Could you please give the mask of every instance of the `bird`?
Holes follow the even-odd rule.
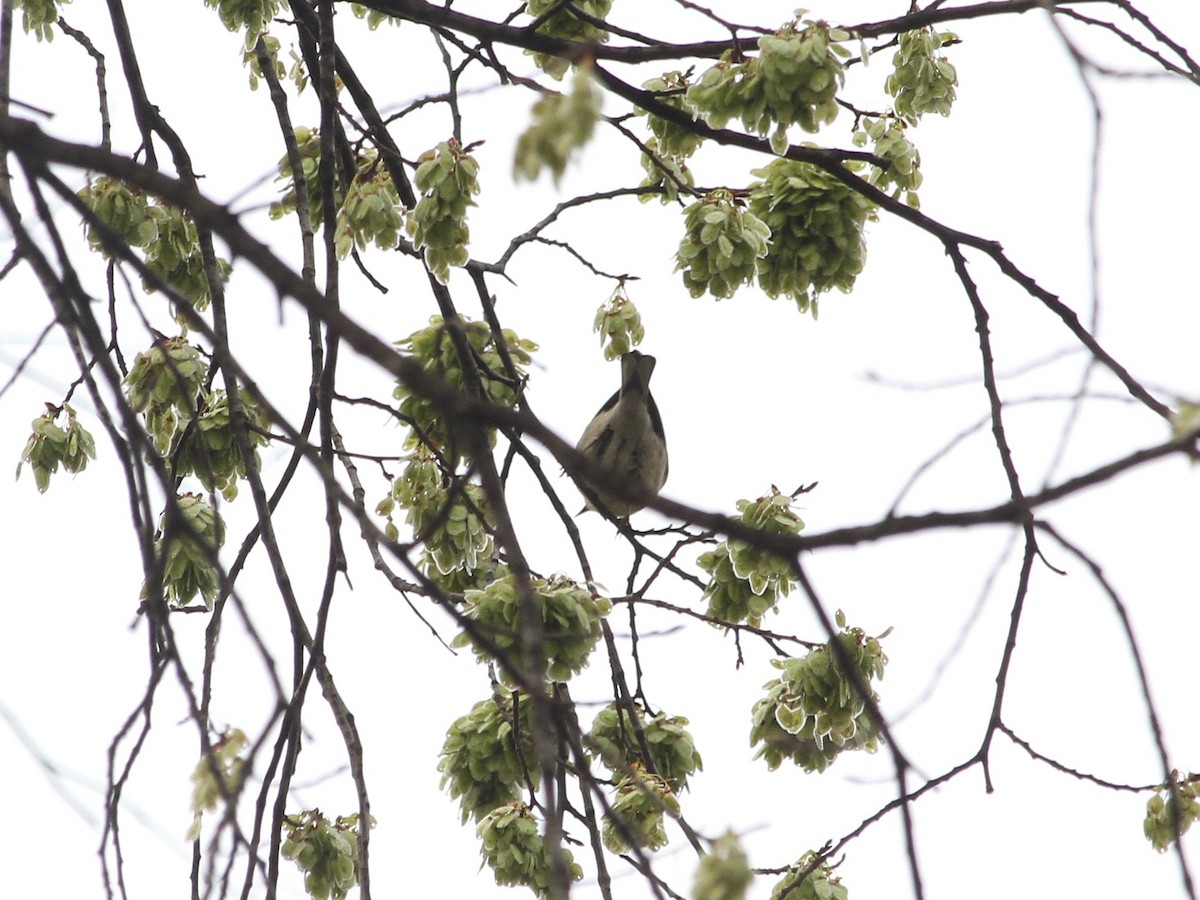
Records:
[[[656,358],[634,350],[621,355],[621,386],[598,411],[584,430],[576,449],[602,466],[609,474],[602,484],[586,483],[583,487],[587,502],[583,511],[598,509],[596,501],[615,517],[625,518],[645,507],[645,502],[628,498],[629,493],[657,494],[666,482],[668,471],[668,453],[660,414],[648,385],[656,363]]]

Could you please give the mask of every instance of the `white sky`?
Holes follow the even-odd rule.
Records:
[[[627,201],[565,215],[556,230],[603,270],[641,275],[628,292],[642,311],[672,457],[666,496],[729,512],[737,499],[818,480],[802,511],[811,532],[875,520],[888,509],[911,470],[986,412],[970,308],[938,243],[888,217],[869,228],[869,263],[853,294],[826,296],[818,324],[748,289],[721,303],[689,298],[671,267],[683,220],[675,209]],[[0,709],[45,753],[83,813],[62,798],[14,729],[0,726],[0,842],[7,896],[98,896],[97,853],[107,744],[144,693],[148,648],[135,613],[140,577],[120,472],[83,395],[74,402],[100,441],[100,458],[80,477],[59,476],[41,497],[29,476],[0,482],[7,615],[0,636]],[[924,163],[923,210],[946,224],[999,241],[1017,265],[1082,313],[1090,303],[1085,220],[1091,139],[1089,113],[1076,73],[1041,12],[954,25],[960,97],[949,120],[925,120],[913,133]],[[467,655],[446,654],[354,548],[353,591],[340,590],[327,646],[331,667],[363,733],[373,810],[372,873],[375,896],[509,896],[477,870],[477,842],[439,786],[435,765],[447,725],[489,692],[485,672]],[[943,667],[1009,534],[1000,529],[939,533],[813,555],[806,564],[825,605],[885,639],[891,663],[878,691],[892,716],[923,702],[895,727],[902,748],[921,773],[934,776],[971,755],[982,737],[1016,577],[1015,560],[1004,564],[960,652]],[[1183,82],[1126,78],[1098,80],[1104,118],[1099,212],[1100,342],[1164,399],[1197,395],[1196,182],[1190,172],[1200,94]],[[977,768],[914,806],[926,897],[1183,896],[1174,855],[1158,856],[1140,834],[1146,796],[1107,792],[1052,772],[997,735],[988,796]],[[893,795],[889,755],[845,756],[822,777],[749,762],[747,711],[773,673],[766,647],[745,639],[746,665],[739,671],[732,639],[692,622],[676,634],[645,638],[641,654],[651,701],[689,719],[706,768],[682,803],[699,833],[742,832],[754,866],[780,866],[854,827]],[[1080,565],[1046,539],[1043,549],[1067,577],[1036,567],[1004,706],[1005,721],[1044,753],[1104,779],[1139,784],[1161,779],[1130,657],[1110,606]],[[1166,459],[1050,510],[1057,528],[1097,557],[1130,611],[1175,765],[1200,769],[1200,731],[1195,714],[1197,475],[1184,459]],[[234,37],[198,2],[173,5],[169,24],[156,3],[128,3],[150,95],[188,143],[209,194],[244,209],[269,200],[279,146],[266,92],[246,93]],[[530,395],[535,410],[558,432],[572,438],[616,385],[589,325],[612,287],[551,248],[530,248],[513,261],[514,286],[495,281],[503,323],[539,343]],[[636,154],[604,130],[560,187],[511,185],[511,150],[532,98],[516,88],[465,100],[466,141],[483,138],[480,206],[470,218],[475,256],[489,260],[562,197],[640,180]],[[190,867],[188,780],[198,749],[174,686],[159,693],[151,738],[125,795],[124,837],[130,897],[180,895]],[[302,408],[308,383],[303,317],[264,290],[238,268],[230,283],[236,345],[265,391],[288,411]],[[96,127],[90,61],[65,35],[41,45],[15,35],[13,95],[56,113],[43,127],[57,135],[90,141]],[[1072,344],[1062,324],[975,254],[969,260],[989,310],[999,371],[1012,371]],[[921,479],[899,511],[959,510],[1003,501],[1007,490],[986,429]],[[1138,405],[1095,400],[1080,420],[1054,481],[1166,438],[1164,425]],[[367,260],[394,289],[382,298],[347,269],[347,308],[389,339],[407,336],[433,312],[412,262],[375,254]],[[0,458],[15,466],[32,420],[76,374],[57,334],[0,402]],[[343,765],[344,750],[314,694],[293,809],[317,805],[331,815],[354,810],[349,775],[320,780]],[[909,895],[898,820],[893,815],[851,845],[841,872],[854,900]],[[218,722],[258,730],[271,702],[254,653],[229,615],[214,714]],[[418,57],[399,57],[415,25],[346,47],[385,110],[442,87],[417,80]],[[278,516],[283,548],[305,603],[314,609],[323,572],[323,527],[308,478]],[[1067,412],[1065,403],[1012,405],[1005,423],[1028,490],[1040,485]],[[0,289],[0,381],[51,316],[32,280],[11,275]],[[579,574],[543,498],[521,487],[514,509],[535,569]],[[286,660],[286,625],[260,552],[238,584],[259,626]],[[1064,394],[1078,386],[1081,353],[1002,383],[1006,400]],[[629,556],[598,516],[579,520],[599,579],[620,593]],[[695,164],[698,184],[745,184],[761,161],[714,147]],[[1139,3],[1170,35],[1200,52],[1200,11],[1192,3]],[[347,412],[342,426],[362,452],[398,453],[399,433],[376,415]],[[844,24],[902,14],[906,2],[814,5],[812,13]],[[444,115],[433,112],[396,133],[412,157],[449,133]],[[695,859],[676,830],[659,871],[686,894]],[[768,627],[821,638],[802,596],[792,595]],[[387,379],[347,359],[343,392],[388,396]],[[198,672],[205,618],[175,618],[180,644]],[[791,15],[789,3],[737,3],[735,17],[774,25]],[[578,699],[604,701],[608,673],[600,664],[571,688]],[[69,5],[66,19],[106,43],[97,6]],[[867,99],[891,61],[887,50],[850,83]],[[118,148],[134,148],[129,110],[113,96]],[[225,511],[235,549],[251,515],[246,498]],[[614,21],[659,33],[618,1]],[[1107,41],[1087,45],[1120,67],[1132,64]],[[901,390],[868,379],[907,384],[969,383],[941,390]],[[661,600],[698,605],[679,585],[663,585]],[[819,139],[848,147],[845,116]],[[647,614],[638,620],[644,635],[679,623]],[[269,485],[287,451],[263,452]],[[620,880],[620,897],[645,895],[636,875]],[[302,897],[298,875],[285,864],[284,891]],[[278,227],[277,252],[290,253],[291,223]],[[1099,373],[1094,390],[1119,396],[1116,380]],[[118,94],[119,66],[109,46],[110,89]],[[129,318],[127,352],[145,348]],[[371,503],[386,490],[372,472]],[[347,13],[342,34],[362,32]]]

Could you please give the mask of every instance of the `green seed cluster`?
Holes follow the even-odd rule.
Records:
[[[701,554],[696,563],[711,576],[703,594],[708,603],[707,615],[728,623],[745,623],[757,628],[767,612],[775,609],[780,598],[788,594],[794,583],[793,570],[788,560],[742,542],[733,540],[723,541],[712,550]],[[737,505],[739,512],[736,518],[768,534],[797,534],[805,525],[793,509],[793,499],[773,488],[771,492],[755,501],[740,500]]]
[[[871,166],[870,183],[884,191],[895,185],[892,196],[898,198],[902,192],[906,194],[907,203],[914,208],[920,207],[916,192],[924,179],[920,171],[920,154],[907,135],[908,126],[905,120],[890,115],[878,118],[866,117],[861,122],[862,130],[854,133],[854,143],[858,146],[864,146],[869,138],[873,143],[872,152],[890,164],[885,168]]]
[[[146,267],[196,309],[205,309],[211,301],[210,285],[204,267],[198,232],[192,219],[182,210],[163,200],[150,201],[142,194],[113,179],[101,177],[79,192],[80,197],[105,224],[130,246],[143,250]],[[87,224],[87,236],[90,247],[108,257],[114,256],[99,230],[91,223]],[[223,282],[231,269],[227,261],[218,259],[216,263],[219,276]],[[149,292],[154,288],[145,280],[144,287]]]
[[[33,33],[39,42],[43,40],[49,42],[53,40],[54,32],[52,27],[58,20],[58,6],[62,3],[70,2],[70,0],[15,0],[14,8],[22,10],[22,26],[25,33]]]
[[[760,627],[764,614],[775,609],[781,596],[785,596],[791,590],[790,568],[785,561],[768,556],[758,560],[747,560],[744,553],[739,559],[740,567],[735,563],[734,554],[727,542],[723,542],[713,550],[700,555],[697,563],[711,576],[703,594],[709,603],[706,614],[722,622],[747,624],[755,628]]]
[[[208,364],[198,349],[181,336],[158,340],[148,351],[138,354],[124,384],[131,407],[144,415],[148,435],[172,477],[195,476],[209,492],[219,490],[228,501],[237,496],[237,481],[248,476],[247,466],[235,439],[227,392],[208,389]],[[219,578],[210,558],[223,542],[224,530],[218,515],[197,493],[177,496],[178,511],[201,537],[198,541],[175,521],[167,528],[168,514],[164,514],[155,551],[164,559],[163,590],[168,602],[181,607],[200,594],[209,605],[219,591]],[[246,391],[239,394],[247,425],[246,436],[252,448],[267,443],[269,420]]]
[[[340,816],[332,823],[318,810],[304,810],[299,815],[284,817],[285,838],[281,851],[283,858],[293,860],[305,875],[305,888],[312,900],[343,900],[359,882],[359,855],[360,819],[358,815]]]
[[[957,36],[947,32],[939,33],[929,28],[900,33],[898,49],[892,59],[894,70],[885,83],[885,90],[895,98],[894,106],[896,114],[914,125],[924,113],[933,112],[947,117],[955,98],[957,76],[954,66],[939,53],[941,46],[958,41]]]
[[[605,357],[609,361],[618,359],[640,343],[644,337],[644,331],[638,310],[626,293],[624,284],[620,284],[615,290],[607,302],[598,308],[593,324],[593,330],[600,335]]]
[[[702,145],[704,139],[687,128],[639,108],[637,114],[647,116],[647,123],[653,135],[645,143],[650,152],[641,154],[641,165],[648,175],[640,186],[655,189],[655,193],[647,193],[639,196],[639,200],[647,202],[657,196],[663,204],[673,203],[678,197],[681,184],[689,188],[694,187],[694,178],[685,161]],[[687,101],[686,92],[689,86],[687,76],[676,71],[648,81],[642,85],[643,89],[652,92],[659,101],[694,116],[695,112]]]
[[[456,473],[466,454],[466,441],[460,440],[454,422],[446,418],[438,405],[412,391],[401,381],[392,394],[399,402],[399,416],[411,426],[403,446],[413,451],[401,476],[394,481],[390,493],[375,507],[378,514],[387,517],[386,535],[396,541],[400,532],[391,518],[397,507],[404,509],[416,540],[423,542],[422,562],[426,575],[443,590],[453,593],[482,589],[493,578],[507,574],[507,570],[496,563],[486,499],[480,487]],[[461,320],[455,324],[464,331],[485,397],[495,404],[510,407],[516,403],[535,344],[506,329],[496,336],[485,323]],[[433,317],[429,326],[396,343],[399,348],[459,392],[467,392],[467,381],[449,331],[441,317]],[[517,382],[506,377],[505,354],[513,365]],[[494,430],[489,430],[488,441],[494,441]]]
[[[865,222],[877,218],[874,204],[823,169],[813,164],[785,159],[778,159],[753,173],[761,179],[750,187],[750,211],[765,223],[771,233],[771,244],[758,269],[759,284],[771,298],[784,294],[795,300],[801,312],[816,311],[816,296],[835,287],[844,292],[849,291],[865,265],[866,249],[863,233]]]
[[[551,894],[549,855],[536,820],[527,805],[517,802],[498,807],[482,819],[477,826],[476,832],[481,841],[481,854],[486,863],[492,868],[497,884],[512,886],[522,885],[531,888],[538,898],[549,898]],[[570,852],[564,849],[569,876],[573,880],[581,880],[583,873]]]
[[[199,413],[189,429],[176,432],[172,451],[168,454],[173,463],[173,471],[176,476],[195,475],[208,491],[220,491],[226,500],[232,501],[238,493],[237,480],[246,478],[248,474],[244,458],[237,446],[231,424],[231,417],[227,393],[223,390],[214,390],[205,397]],[[269,422],[248,393],[243,390],[240,394],[241,404],[248,422],[247,439],[252,447],[267,444],[268,438],[266,432]]]
[[[467,482],[460,483],[461,490],[451,491],[438,467],[428,454],[419,451],[410,458],[395,494],[398,503],[408,511],[407,521],[416,537],[424,543],[429,561],[442,576],[459,569],[476,570],[487,563],[493,555],[493,543],[487,513],[486,498],[478,485]]]
[[[279,58],[281,47],[280,41],[267,33],[260,36],[269,59],[269,65],[278,80],[283,81],[287,74],[287,70]],[[255,92],[258,88],[260,80],[264,75],[255,47],[243,48],[242,59],[243,66],[248,70],[248,81],[250,89]]]
[[[144,414],[148,434],[174,476],[195,475],[209,491],[219,490],[228,501],[237,496],[237,480],[247,477],[246,463],[235,442],[228,399],[225,391],[207,389],[208,366],[198,349],[181,336],[158,341],[148,351],[138,354],[124,384],[133,409]],[[242,391],[240,397],[248,426],[247,439],[253,448],[267,443],[269,421],[247,392]]]
[[[311,221],[314,228],[319,227],[323,219],[323,212],[319,174],[321,143],[318,129],[300,126],[294,129],[294,137],[301,164],[303,178],[309,203]],[[275,180],[283,184],[281,199],[271,204],[269,214],[271,219],[278,219],[296,210],[297,193],[293,170],[288,155],[284,154],[278,164],[278,174]]]
[[[533,598],[540,616],[543,630],[542,652],[547,662],[547,678],[552,681],[566,681],[586,667],[590,655],[601,635],[600,619],[611,611],[611,601],[599,597],[562,575],[548,579],[533,579]],[[505,667],[502,678],[511,683],[513,679],[509,670],[528,671],[522,645],[518,592],[515,577],[506,575],[491,582],[486,589],[465,592],[466,616],[475,623],[476,628],[500,653],[503,659],[497,659],[489,649],[474,643],[468,633],[462,633],[452,642],[455,647],[469,646],[481,661],[502,663]]]
[[[46,412],[33,420],[31,434],[23,451],[17,470],[18,478],[23,464],[28,464],[33,471],[38,492],[44,493],[48,489],[51,475],[57,472],[60,465],[68,472],[77,473],[85,469],[89,460],[97,458],[94,437],[78,423],[75,410],[68,404],[58,407],[48,403]],[[67,418],[64,428],[56,423],[58,418],[65,411]]]
[[[774,886],[770,900],[840,900],[848,900],[848,891],[829,866],[822,863],[813,867],[816,856],[810,851],[792,865],[782,879]],[[808,872],[802,881],[796,883],[801,874]]]
[[[660,153],[657,139],[651,138],[645,143],[651,153],[641,153],[640,162],[647,175],[638,187],[647,188],[646,192],[638,195],[639,202],[646,203],[657,197],[664,206],[678,200],[681,188],[689,190],[694,187],[694,177],[684,160]]]
[[[1165,852],[1178,836],[1182,836],[1200,816],[1200,775],[1182,775],[1173,769],[1171,776],[1176,797],[1172,797],[1172,791],[1167,785],[1161,788],[1147,801],[1147,813],[1143,824],[1144,834],[1158,852]]]
[[[228,31],[236,31],[246,28],[245,42],[246,49],[251,49],[278,11],[280,4],[279,0],[205,0],[205,6],[217,9],[219,17]]]
[[[205,270],[197,229],[191,218],[182,210],[162,200],[149,207],[149,213],[156,227],[156,238],[145,246],[145,261],[149,269],[197,309],[204,310],[211,301],[210,285]],[[217,260],[220,279],[227,280],[230,267],[225,260]],[[147,291],[153,289],[147,284],[143,284]]]
[[[730,831],[712,842],[708,853],[702,856],[698,865],[692,894],[693,900],[742,900],[753,876],[747,857],[734,833]]]
[[[635,770],[634,774],[624,776],[618,781],[610,814],[606,815],[602,831],[602,838],[606,847],[613,853],[622,853],[634,846],[653,851],[660,849],[669,842],[664,826],[664,813],[669,812],[677,816],[679,812],[678,801],[669,784],[660,776]]]
[[[760,219],[744,208],[731,192],[719,188],[685,209],[685,235],[676,256],[676,271],[682,271],[684,283],[692,297],[699,297],[707,291],[718,299],[730,298],[741,285],[750,282],[757,272],[760,259],[767,255],[771,229]]]
[[[411,527],[414,538],[423,544],[422,566],[426,574],[444,590],[456,593],[484,586],[494,557],[494,545],[485,494],[479,485],[460,479],[454,485],[443,472],[432,452],[427,447],[419,447],[409,458],[402,475],[393,482],[391,492],[376,506],[376,513],[387,518],[385,533],[393,541],[398,540],[399,532],[391,517],[397,506],[407,511],[406,522]]]
[[[531,701],[514,691],[511,696],[490,698],[476,703],[468,714],[457,719],[448,730],[437,769],[442,773],[441,788],[448,788],[452,798],[459,800],[463,824],[472,819],[478,821],[498,807],[518,800],[526,787],[536,788],[540,780],[531,738],[530,719]]]
[[[350,3],[351,9],[355,17],[359,19],[366,19],[369,30],[374,31],[382,24],[388,24],[398,27],[403,20],[397,17],[379,11],[359,3]]]
[[[654,770],[676,791],[686,789],[689,775],[702,768],[702,759],[695,747],[691,734],[685,729],[689,719],[682,717],[670,717],[661,712],[647,721],[643,708],[635,704],[637,723],[632,722],[626,709],[614,703],[607,706],[598,713],[589,732],[590,745],[596,749],[602,762],[614,773],[622,773],[633,767],[647,768],[638,734],[640,728],[648,746]]]
[[[560,0],[528,0],[526,11],[530,17],[539,18],[554,10],[537,28],[537,33],[577,42],[597,44],[607,43],[609,36],[608,32],[577,16]],[[570,62],[562,57],[533,51],[526,51],[540,68],[555,79],[561,79],[570,66]],[[591,18],[604,19],[611,10],[612,0],[573,0],[572,5]]]
[[[158,452],[164,455],[168,453],[177,436],[196,415],[208,375],[208,364],[196,347],[181,336],[158,341],[148,350],[137,355],[124,383],[128,398],[134,410],[145,415],[146,427]]]
[[[657,143],[657,148],[661,154],[679,159],[690,158],[703,143],[704,138],[687,128],[639,108],[637,114],[646,116],[648,125]],[[688,76],[675,70],[643,83],[642,88],[654,94],[657,101],[687,113],[694,117],[696,113],[687,96],[690,85]]]
[[[240,788],[245,770],[245,760],[240,756],[249,743],[245,735],[240,729],[232,729],[225,732],[220,739],[211,745],[209,753],[203,755],[192,772],[191,779],[193,787],[191,803],[194,819],[187,838],[192,841],[199,835],[202,813],[214,810],[224,797],[236,795]]]
[[[417,249],[424,249],[425,262],[443,285],[449,278],[449,266],[462,267],[468,260],[469,231],[466,220],[468,208],[475,205],[472,197],[479,192],[478,163],[452,138],[421,155],[415,176],[416,187],[424,193],[409,218],[407,227]]]
[[[223,543],[225,528],[220,517],[200,494],[182,493],[176,499],[177,515],[182,521],[168,525],[168,514],[164,513],[159,522],[160,536],[155,543],[155,553],[163,561],[162,583],[163,595],[173,608],[186,607],[199,594],[207,607],[211,605],[220,588],[219,576],[210,559]]]
[[[787,758],[807,771],[823,772],[843,750],[865,749],[872,753],[878,746],[878,729],[866,708],[866,703],[843,672],[830,643],[816,648],[803,657],[771,662],[783,672],[780,677],[764,685],[768,692],[752,709],[751,745],[761,745],[754,758],[765,758],[770,769],[775,769]],[[843,629],[836,638],[849,656],[862,683],[868,685],[871,680],[881,678],[887,661],[877,638],[867,636],[860,628],[845,629],[844,618],[839,612],[839,626]],[[877,703],[878,697],[872,690],[871,699]]]
[[[384,250],[397,246],[404,214],[394,183],[380,161],[377,149],[367,147],[359,150],[355,163],[355,175],[343,198],[342,183],[335,184],[334,201],[339,211],[334,243],[340,256],[345,257],[356,243],[361,248],[373,241]],[[301,166],[312,227],[319,228],[323,221],[322,187],[320,178],[321,141],[318,129],[300,126],[294,129],[294,138]],[[281,183],[281,198],[270,205],[269,216],[276,220],[296,210],[298,194],[290,159],[286,154],[279,160],[276,181]],[[297,60],[290,73],[299,91],[308,82],[302,61]]]
[[[401,232],[404,225],[404,210],[395,187],[388,172],[381,165],[372,169],[360,170],[353,180],[340,209],[335,234],[335,245],[338,258],[344,258],[355,248],[363,249],[372,242],[380,249],[393,249],[398,246]]]
[[[536,344],[520,338],[511,330],[504,328],[499,336],[493,334],[487,324],[463,319],[466,338],[473,350],[484,392],[490,401],[505,408],[515,406],[518,388],[505,375],[506,370],[497,340],[503,343],[522,382]],[[436,404],[410,391],[403,383],[399,383],[392,394],[400,402],[399,415],[414,426],[403,446],[411,450],[424,442],[441,451],[453,468],[462,457],[464,449],[453,428]],[[419,362],[426,371],[434,373],[456,390],[466,392],[467,381],[442,316],[433,316],[429,326],[397,342],[396,346]]]
[[[533,121],[529,128],[519,136],[514,161],[514,177],[531,181],[536,180],[544,167],[550,170],[556,184],[560,181],[572,153],[590,140],[602,109],[602,94],[594,87],[589,69],[581,68],[577,71],[570,93],[547,93],[533,107]]]
[[[1200,429],[1200,404],[1191,402],[1181,402],[1177,409],[1172,410],[1170,421],[1172,438],[1177,439],[1190,434]]]
[[[146,196],[138,190],[112,178],[100,177],[78,193],[80,197],[96,216],[131,246],[145,248],[157,237],[157,228],[149,212],[149,202]],[[86,224],[86,236],[91,249],[100,252],[108,259],[112,256],[105,244],[104,237],[92,222]]]
[[[728,52],[687,91],[687,99],[713,127],[722,128],[731,120],[740,119],[746,128],[764,137],[770,132],[770,145],[775,153],[783,154],[789,145],[787,128],[798,123],[806,132],[815,133],[822,125],[833,121],[839,110],[835,97],[844,80],[843,60],[850,53],[837,42],[851,37],[847,32],[831,30],[825,22],[807,22],[802,29],[793,21],[775,33],[758,39],[760,55],[736,61],[732,52]]]

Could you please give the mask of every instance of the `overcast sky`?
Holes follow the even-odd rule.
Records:
[[[818,322],[749,288],[724,302],[689,298],[672,263],[683,225],[678,209],[628,200],[565,215],[554,231],[604,271],[637,274],[628,291],[642,313],[672,459],[665,496],[728,513],[738,499],[818,481],[801,509],[810,532],[878,520],[918,466],[987,413],[972,313],[939,242],[885,215],[868,229],[869,263],[852,294],[824,296]],[[1094,134],[1091,111],[1077,71],[1043,12],[953,25],[964,43],[948,51],[961,82],[951,118],[928,117],[912,134],[923,158],[922,210],[950,226],[1000,242],[1013,262],[1084,315],[1098,296],[1100,343],[1166,402],[1200,396],[1195,347],[1200,317],[1195,276],[1197,184],[1190,167],[1200,133],[1200,91],[1178,79],[1096,76],[1102,121],[1095,261],[1089,258],[1087,215]],[[0,638],[0,792],[0,855],[10,896],[99,896],[97,852],[107,745],[145,692],[148,639],[135,613],[141,577],[121,472],[82,393],[72,401],[100,441],[99,459],[78,478],[60,474],[41,497],[30,475],[0,481],[6,615]],[[362,729],[374,815],[372,880],[376,896],[509,896],[477,868],[477,839],[439,788],[436,761],[447,726],[489,692],[485,671],[468,655],[447,653],[353,547],[352,590],[340,590],[329,638],[329,663]],[[823,604],[874,634],[895,628],[883,644],[892,661],[879,691],[902,748],[921,776],[935,776],[972,755],[983,735],[1017,575],[1006,528],[945,532],[814,554],[806,562]],[[1147,795],[1105,791],[1051,771],[997,735],[988,796],[977,768],[914,806],[926,897],[1182,896],[1177,858],[1155,854],[1140,832]],[[659,707],[689,718],[706,767],[682,801],[689,823],[707,837],[735,828],[758,866],[779,866],[848,832],[895,794],[889,754],[846,755],[822,776],[750,762],[748,710],[774,673],[767,646],[743,640],[743,667],[731,638],[705,626],[649,613],[639,620],[647,692]],[[1037,566],[1004,703],[1005,721],[1047,756],[1114,782],[1149,785],[1162,779],[1128,648],[1109,603],[1077,560],[1047,540],[1048,566]],[[1169,458],[1048,510],[1057,528],[1100,560],[1132,617],[1174,764],[1200,768],[1200,726],[1195,715],[1196,547],[1200,475],[1183,458]],[[201,3],[173,4],[169,24],[156,3],[127,3],[151,97],[188,143],[209,196],[232,203],[287,256],[295,227],[266,220],[279,144],[265,91],[246,93],[235,37]],[[1166,427],[1103,372],[1054,472],[1049,470],[1085,360],[1059,321],[975,254],[970,265],[990,314],[1002,385],[1014,453],[1030,491],[1166,439]],[[537,246],[517,255],[508,282],[493,282],[504,325],[539,343],[529,394],[534,411],[572,440],[618,382],[589,327],[612,287],[559,250]],[[512,149],[533,97],[507,88],[464,97],[465,141],[478,140],[483,191],[470,219],[475,257],[490,260],[561,198],[639,181],[638,157],[612,129],[602,129],[560,186],[511,184]],[[130,897],[183,892],[190,864],[188,777],[198,757],[195,734],[174,687],[155,702],[153,735],[122,799]],[[265,392],[291,413],[308,399],[304,317],[236,266],[229,286],[236,346]],[[40,124],[55,135],[91,142],[97,134],[91,61],[63,34],[48,46],[14,35],[13,96],[55,114]],[[980,429],[916,482],[898,511],[961,510],[1002,502],[1008,493],[988,429]],[[347,270],[346,309],[385,338],[397,340],[423,325],[434,310],[413,263],[377,253],[368,259],[392,290],[383,297]],[[0,399],[0,458],[15,468],[33,418],[77,376],[65,341],[54,333]],[[399,55],[417,26],[368,33],[341,15],[346,50],[386,111],[443,86],[420,81],[421,54]],[[340,739],[315,699],[293,809],[318,806],[332,816],[355,808]],[[853,900],[909,895],[899,820],[890,816],[850,846],[841,872]],[[258,730],[271,707],[262,671],[240,628],[229,619],[220,674],[216,723]],[[315,604],[324,567],[323,523],[309,476],[279,516],[282,547],[307,604]],[[0,282],[0,383],[24,357],[52,313],[27,272]],[[518,472],[513,509],[535,569],[579,576],[570,548],[529,478]],[[238,584],[258,623],[286,659],[286,624],[263,557],[256,554]],[[98,7],[78,2],[65,14],[108,52],[117,149],[134,150],[132,120],[118,91],[119,69]],[[599,516],[579,519],[599,582],[621,593],[630,555]],[[697,184],[744,186],[763,159],[712,147],[695,164]],[[399,453],[400,435],[380,414],[346,413],[345,429],[362,453]],[[1169,35],[1200,52],[1200,9],[1160,0],[1139,4]],[[812,7],[811,13],[843,24],[901,15],[908,4],[865,1]],[[431,112],[396,130],[406,155],[414,156],[449,133],[444,114]],[[797,592],[768,626],[821,640],[817,621]],[[659,871],[686,894],[695,857],[676,830]],[[343,393],[389,396],[387,377],[347,358]],[[198,670],[206,617],[173,619],[185,656]],[[791,3],[737,3],[734,17],[774,26],[790,17]],[[1124,71],[1150,68],[1110,42],[1080,38],[1097,59]],[[875,102],[892,53],[884,51],[849,83]],[[599,664],[571,687],[576,700],[605,702],[608,670]],[[252,519],[248,496],[225,510],[234,548]],[[652,35],[663,31],[618,1],[614,20]],[[288,455],[276,446],[262,453],[269,484]],[[658,598],[696,607],[699,598],[673,583]],[[846,115],[817,139],[848,147]],[[316,124],[310,91],[293,112],[298,123]],[[620,897],[645,895],[637,875],[620,880]],[[302,896],[299,878],[285,865],[287,896]],[[130,318],[127,353],[146,347]],[[102,265],[92,259],[92,290],[103,296]],[[761,878],[752,896],[767,897],[774,878]],[[369,503],[387,489],[374,472]],[[433,619],[444,638],[455,634],[448,619]],[[673,6],[646,3],[648,19]]]

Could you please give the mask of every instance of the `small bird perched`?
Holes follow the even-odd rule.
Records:
[[[621,357],[622,386],[599,410],[585,429],[576,450],[595,460],[610,473],[604,487],[588,485],[586,509],[596,509],[593,499],[597,500],[615,516],[625,518],[644,507],[644,503],[630,499],[607,488],[627,487],[629,491],[658,493],[666,482],[668,471],[668,457],[661,417],[649,387],[649,381],[656,363],[656,358],[632,350]]]

